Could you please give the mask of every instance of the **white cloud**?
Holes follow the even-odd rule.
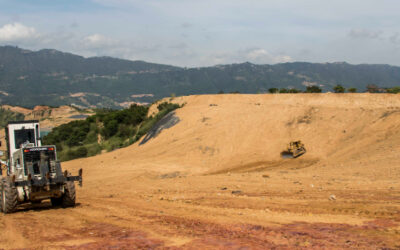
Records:
[[[86,56],[108,56],[185,66],[208,66],[218,64],[240,63],[246,61],[259,64],[272,64],[296,60],[316,62],[337,61],[347,61],[351,63],[379,63],[400,64],[400,37],[398,25],[400,18],[398,12],[400,1],[390,0],[364,0],[362,5],[357,1],[340,0],[332,1],[308,0],[299,1],[295,0],[201,0],[101,0],[77,1],[75,9],[56,9],[60,6],[54,3],[52,10],[47,8],[51,1],[29,4],[40,7],[41,11],[37,11],[19,8],[18,1],[6,0],[11,10],[0,8],[0,44],[12,44],[29,49],[53,48]]]
[[[255,48],[253,49],[249,49],[245,50],[243,54],[243,58],[255,63],[273,63],[271,64],[277,63],[281,63],[293,61],[293,60],[290,56],[286,55],[274,55],[270,54],[267,50],[259,48]]]
[[[10,42],[21,41],[31,39],[35,39],[39,37],[39,35],[35,29],[36,28],[26,26],[20,23],[9,23],[11,24],[6,24],[0,28],[0,42]]]
[[[98,49],[110,47],[117,45],[117,41],[100,34],[93,34],[88,36],[87,36],[82,39],[82,42],[85,48],[92,49]]]
[[[289,62],[293,61],[293,58],[287,55],[277,54],[273,54],[262,48],[248,48],[246,49],[239,50],[233,53],[226,52],[224,53],[218,53],[211,56],[212,59],[208,60],[216,64],[221,64],[240,63],[248,61],[249,62],[257,64],[272,64]]]

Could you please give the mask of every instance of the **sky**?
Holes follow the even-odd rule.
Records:
[[[55,49],[88,57],[95,56],[109,56],[132,60],[138,60],[189,67],[197,67],[246,62],[261,64],[272,64],[297,61],[318,62],[338,62],[400,65],[400,0],[206,0],[7,0],[0,0],[0,45],[11,45],[33,50],[38,50],[46,48]]]

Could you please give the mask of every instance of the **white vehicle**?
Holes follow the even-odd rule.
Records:
[[[82,186],[82,169],[79,170],[78,176],[72,176],[67,171],[63,172],[59,161],[57,161],[56,147],[52,145],[45,146],[41,145],[39,121],[27,121],[11,122],[5,127],[8,158],[7,167],[7,174],[1,178],[0,187],[1,199],[0,208],[3,213],[9,213],[14,212],[19,204],[31,202],[32,203],[39,203],[43,200],[50,199],[53,206],[57,206],[68,207],[75,206],[75,181],[78,181],[80,186]]]

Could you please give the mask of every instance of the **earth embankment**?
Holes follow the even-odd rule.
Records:
[[[84,168],[84,187],[77,189],[77,207],[68,209],[52,209],[46,200],[33,208],[23,207],[16,213],[0,217],[2,225],[0,244],[2,248],[89,248],[212,249],[257,249],[274,248],[281,249],[304,248],[338,249],[349,248],[374,249],[381,248],[400,249],[400,157],[400,95],[372,94],[298,94],[252,95],[228,94],[179,97],[171,101],[186,105],[168,117],[173,120],[163,121],[150,137],[129,147],[93,157],[63,163],[63,167],[75,173],[79,168]],[[279,156],[289,141],[302,140],[308,153],[296,159],[283,159]]]

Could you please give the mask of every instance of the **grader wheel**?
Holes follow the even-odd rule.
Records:
[[[1,211],[6,214],[11,213],[15,211],[17,206],[17,191],[16,187],[13,186],[12,183],[11,179],[8,177],[4,179],[3,180],[1,184]]]

